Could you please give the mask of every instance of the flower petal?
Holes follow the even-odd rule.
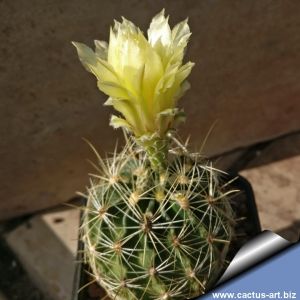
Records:
[[[192,69],[195,64],[191,62],[189,62],[181,66],[176,74],[176,79],[175,79],[177,84],[179,85],[188,77],[191,72]]]
[[[123,87],[119,85],[114,82],[110,82],[104,81],[99,80],[97,83],[98,88],[103,92],[109,96],[113,98],[122,99],[129,99],[128,91]]]
[[[110,121],[110,125],[114,128],[116,129],[121,127],[125,129],[131,131],[132,129],[132,127],[125,119],[115,116],[116,115],[112,115]]]
[[[138,114],[136,105],[131,102],[132,101],[121,99],[115,99],[111,97],[105,102],[105,105],[111,105],[115,108],[114,109],[121,113],[132,128],[132,129],[136,135],[140,135],[143,129],[143,123],[140,118],[139,114]]]
[[[188,40],[191,35],[190,29],[188,23],[188,19],[185,20],[177,24],[172,30],[172,39],[173,47],[186,47]]]
[[[95,54],[92,49],[85,45],[85,44],[77,42],[72,42],[72,43],[76,48],[79,58],[79,59],[88,72],[94,73],[93,69],[94,68],[92,67],[97,65],[97,58]]]
[[[150,44],[154,47],[157,42],[160,41],[163,46],[166,47],[170,45],[171,43],[171,31],[170,27],[168,23],[168,17],[166,18],[164,14],[165,13],[164,9],[154,17],[147,32],[148,34],[148,40]]]
[[[116,82],[117,84],[118,80],[118,79],[116,74],[112,67],[105,61],[101,59],[94,53],[92,49],[85,45],[86,44],[76,42],[72,42],[75,47],[76,47],[79,58],[81,62],[86,69],[86,70],[90,72],[96,76],[98,80]]]
[[[99,58],[103,60],[107,60],[108,47],[108,43],[105,41],[94,40],[95,48],[95,53]]]

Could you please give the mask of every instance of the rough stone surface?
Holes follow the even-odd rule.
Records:
[[[20,2],[5,0],[0,2],[0,35],[2,42],[0,48],[0,86],[1,90],[0,103],[0,146],[1,162],[0,189],[1,193],[0,220],[48,207],[71,198],[76,190],[82,190],[87,180],[87,174],[91,169],[84,159],[93,157],[89,148],[80,137],[88,138],[100,152],[112,151],[117,133],[108,126],[110,110],[101,106],[106,98],[97,91],[95,80],[81,66],[70,41],[75,40],[92,44],[92,39],[107,39],[109,28],[114,18],[119,19],[122,14],[137,23],[145,30],[152,16],[165,7],[173,24],[188,16],[193,34],[188,52],[188,58],[196,63],[191,77],[192,89],[182,102],[189,120],[182,129],[183,136],[191,134],[194,148],[200,145],[213,122],[218,118],[218,122],[204,149],[207,155],[219,153],[267,139],[299,129],[300,101],[300,37],[298,33],[300,22],[299,14],[300,2],[294,1],[195,1],[116,1],[76,0],[71,2],[63,0],[43,1],[32,0]]]
[[[241,174],[249,180],[253,187],[255,195],[262,227],[262,229],[266,229],[271,230],[280,234],[284,237],[292,241],[298,240],[300,236],[300,184],[299,180],[300,172],[300,155],[279,161],[242,171]]]
[[[77,250],[78,231],[79,223],[79,210],[75,209],[53,211],[33,217],[26,223],[21,225],[7,235],[6,239],[11,249],[15,252],[26,271],[38,288],[49,298],[55,300],[71,300],[72,291],[75,266],[75,254]]]

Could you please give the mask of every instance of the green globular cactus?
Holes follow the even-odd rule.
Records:
[[[109,44],[97,41],[95,52],[83,44],[75,43],[81,61],[85,67],[97,77],[98,87],[110,97],[106,103],[113,106],[124,118],[113,116],[110,123],[116,128],[121,127],[127,131],[126,139],[127,143],[121,152],[115,151],[111,157],[104,159],[98,156],[98,173],[92,176],[86,193],[87,203],[84,212],[81,230],[85,248],[85,259],[89,263],[94,277],[112,299],[124,300],[145,299],[188,299],[202,294],[214,284],[224,267],[228,248],[233,235],[234,216],[229,201],[230,195],[236,191],[228,189],[229,184],[222,180],[222,172],[213,168],[210,162],[203,160],[199,154],[191,153],[175,138],[174,126],[184,119],[183,112],[176,108],[177,101],[183,94],[188,86],[186,79],[193,65],[192,63],[183,64],[184,52],[190,33],[186,20],[178,24],[171,30],[163,11],[153,18],[148,31],[148,41],[134,24],[125,19],[120,23],[116,22],[114,27],[111,31]]]

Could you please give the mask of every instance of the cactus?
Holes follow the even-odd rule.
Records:
[[[124,300],[145,299],[188,299],[202,294],[213,285],[223,269],[229,245],[233,235],[233,213],[229,202],[230,196],[234,192],[224,180],[220,171],[213,168],[211,162],[205,160],[197,153],[190,153],[179,140],[174,129],[177,124],[184,119],[183,111],[176,108],[177,102],[189,86],[186,80],[194,64],[190,62],[183,64],[184,51],[191,33],[186,20],[178,24],[171,30],[163,11],[153,18],[148,31],[148,40],[134,24],[123,18],[122,23],[116,22],[110,33],[110,43],[95,41],[96,48],[95,52],[83,44],[74,43],[81,61],[87,70],[96,76],[99,89],[110,97],[105,105],[111,105],[124,117],[112,116],[111,125],[115,128],[122,127],[126,132],[126,144],[121,152],[116,151],[110,157],[103,159],[98,155],[98,173],[92,175],[86,195],[87,203],[84,211],[82,227],[82,236],[85,246],[85,257],[91,268],[94,278],[107,292],[112,299]]]

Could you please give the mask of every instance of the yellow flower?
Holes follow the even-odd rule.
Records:
[[[191,33],[186,20],[179,23],[171,30],[163,10],[153,18],[148,31],[148,40],[144,35],[133,23],[123,18],[122,23],[115,21],[114,27],[110,31],[109,44],[103,41],[95,41],[95,51],[81,43],[73,43],[77,49],[80,60],[87,70],[96,76],[99,89],[110,97],[105,104],[113,106],[124,118],[112,116],[111,123],[115,128],[123,127],[132,132],[138,138],[154,136],[163,137],[176,121],[182,117],[182,113],[176,106],[178,100],[190,86],[186,80],[194,64],[190,62],[183,64],[183,59],[186,46]]]

